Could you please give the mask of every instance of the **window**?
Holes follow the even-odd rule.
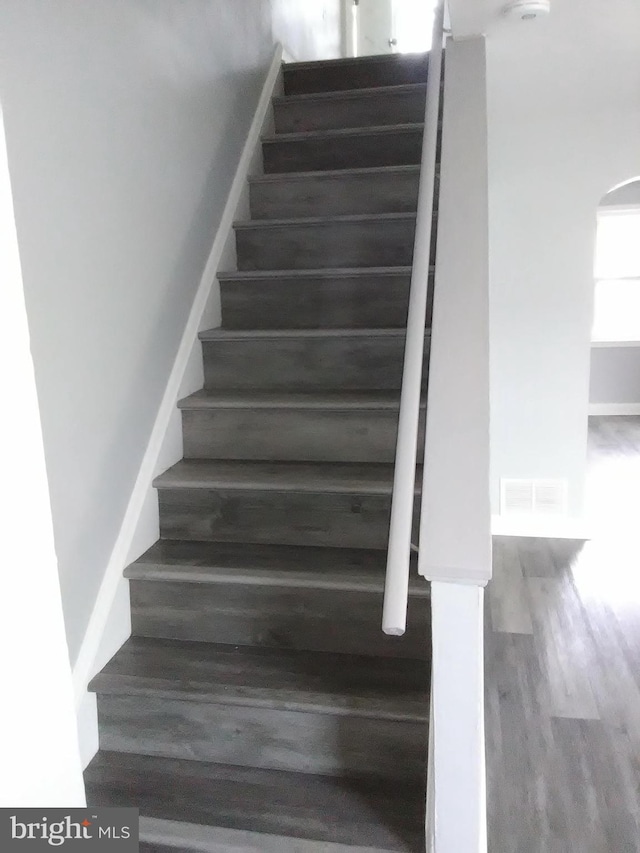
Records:
[[[595,280],[594,323],[592,333],[592,340],[617,342],[640,341],[640,205],[616,206],[604,204],[598,210],[595,262]]]

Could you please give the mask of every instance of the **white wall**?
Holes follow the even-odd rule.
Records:
[[[511,21],[501,14],[502,0],[449,0],[454,38],[461,39],[481,32],[487,34],[492,384],[492,494],[494,511],[498,510],[499,478],[560,478],[568,480],[569,515],[578,520],[582,516],[585,462],[593,288],[592,275],[596,208],[603,195],[615,185],[640,175],[640,5],[626,0],[608,0],[605,8],[599,0],[564,0],[553,4],[549,18],[533,22]]]
[[[270,9],[260,0],[243,0],[247,13],[239,17],[236,6],[223,0],[85,1],[3,0],[0,34],[0,97],[4,109],[27,306],[43,429],[68,643],[74,660],[121,520],[179,340],[211,244],[272,51]]]
[[[586,65],[582,79],[578,73],[580,62],[568,50],[564,77],[559,48],[552,49],[543,29],[537,33],[502,32],[488,38],[489,164],[492,395],[492,496],[497,512],[500,477],[562,478],[568,480],[569,517],[582,516],[589,389],[590,335],[593,305],[593,261],[596,207],[607,189],[640,173],[640,109],[629,93],[631,67],[602,62],[585,48],[581,61]],[[558,73],[551,77],[545,67],[547,53]]]
[[[3,545],[3,570],[0,576],[0,642],[3,684],[0,735],[0,807],[72,807],[85,805],[75,720],[70,667],[66,645],[41,430],[12,203],[2,118],[0,111],[0,325],[0,390],[6,407],[0,426],[2,493],[0,500],[0,534]]]
[[[343,54],[343,15],[345,14],[341,0],[269,0],[272,10],[274,40],[282,43],[288,60],[305,61],[320,59],[337,58]]]
[[[635,346],[594,346],[591,350],[591,361],[589,403],[598,405],[611,404],[620,405],[633,403],[636,407],[640,406],[640,346]]]

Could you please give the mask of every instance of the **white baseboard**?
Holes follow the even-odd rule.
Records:
[[[640,403],[589,403],[588,414],[591,416],[640,416]]]
[[[85,690],[82,698],[76,710],[78,737],[82,767],[86,767],[97,752],[99,747],[97,708],[97,699],[96,695]]]
[[[435,845],[436,841],[435,835],[436,823],[435,798],[435,790],[434,741],[434,703],[430,701],[430,713],[428,739],[427,774],[426,787],[426,803],[425,826],[426,853],[436,853]],[[433,697],[433,672],[431,675],[430,694]]]
[[[491,521],[491,531],[493,535],[540,538],[553,538],[587,540],[591,538],[588,525],[585,519],[569,517],[547,517],[539,515],[512,514],[514,515],[493,515]]]
[[[219,298],[216,275],[219,270],[235,268],[235,243],[233,237],[233,221],[248,216],[248,176],[262,172],[260,137],[273,128],[272,97],[281,91],[282,46],[277,44],[240,158],[219,226],[200,281],[133,488],[114,547],[110,556],[73,671],[73,677],[80,736],[86,742],[80,745],[84,760],[89,761],[97,748],[96,727],[90,718],[95,715],[95,704],[86,699],[88,682],[102,664],[115,652],[130,633],[128,619],[124,617],[111,626],[110,617],[124,586],[123,571],[127,564],[146,550],[159,537],[157,499],[152,483],[156,475],[181,458],[182,446],[177,402],[181,397],[203,386],[203,369],[198,333],[202,328],[218,325],[220,321]]]
[[[616,348],[640,348],[640,340],[596,340],[591,342],[591,348],[594,349],[603,348],[607,349]]]

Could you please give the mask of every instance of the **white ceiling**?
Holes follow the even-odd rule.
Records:
[[[578,39],[612,39],[618,47],[640,47],[640,2],[636,0],[551,0],[551,14],[547,22],[509,22],[507,26],[532,28],[544,26],[572,42]],[[455,37],[466,37],[483,33],[488,35],[504,28],[507,21],[503,19],[501,12],[506,0],[449,0],[450,15]]]
[[[449,0],[448,5],[453,35],[458,38],[485,33],[487,28],[498,14],[502,4],[497,0]]]
[[[635,103],[640,111],[640,0],[551,0],[551,13],[548,18],[532,21],[522,21],[505,18],[501,13],[505,0],[449,0],[451,22],[454,38],[462,38],[483,33],[487,36],[489,55],[499,60],[500,67],[514,77],[510,84],[511,89],[521,80],[527,90],[534,75],[539,88],[553,89],[558,100],[577,97],[612,104],[616,102]]]

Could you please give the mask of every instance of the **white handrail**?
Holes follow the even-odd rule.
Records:
[[[414,507],[418,429],[419,425],[425,329],[431,246],[433,202],[434,197],[442,58],[443,46],[444,0],[438,0],[435,10],[432,43],[429,55],[425,117],[412,272],[407,324],[392,498],[389,540],[384,597],[382,628],[387,635],[403,635],[406,628],[412,526]]]

